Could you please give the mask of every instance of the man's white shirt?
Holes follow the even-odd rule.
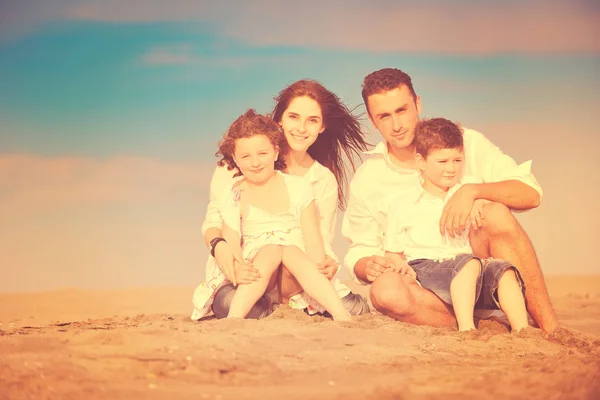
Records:
[[[392,162],[385,142],[381,142],[372,150],[364,153],[371,156],[357,170],[351,182],[348,203],[342,223],[342,235],[351,243],[343,262],[350,274],[357,282],[364,283],[356,278],[354,267],[360,259],[375,255],[384,256],[384,240],[387,223],[387,215],[390,198],[417,185],[419,181],[419,173],[415,170],[398,167]],[[542,195],[542,189],[531,172],[531,160],[518,164],[479,132],[464,128],[463,136],[464,140],[465,162],[464,175],[472,177],[475,183],[486,183],[513,180],[518,180],[532,187]]]

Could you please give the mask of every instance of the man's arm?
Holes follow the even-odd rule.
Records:
[[[541,200],[542,190],[537,181],[531,172],[531,160],[519,165],[490,141],[478,132],[466,129],[464,133],[467,170],[472,176],[483,183],[465,184],[447,201],[440,219],[440,232],[443,236],[447,233],[451,236],[458,235],[465,230],[474,201],[478,199],[483,199],[503,204],[512,209],[519,210],[527,210],[539,206]]]
[[[361,183],[356,179],[359,178],[356,174],[350,186],[350,194],[347,208],[342,223],[342,236],[350,241],[350,247],[344,259],[344,263],[350,274],[354,279],[363,284],[372,282],[372,275],[367,274],[369,270],[378,267],[385,268],[383,245],[383,228],[376,220],[366,205],[363,195],[367,189],[364,190],[358,187]]]
[[[481,182],[474,192],[475,199],[485,199],[503,204],[512,209],[523,210],[537,207],[540,203],[543,191],[531,171],[532,162],[528,161],[518,165],[514,159],[504,153],[481,133],[470,130],[465,130],[465,150],[467,154],[467,162],[472,175]]]
[[[518,180],[508,180],[506,181],[476,184],[466,184],[461,189],[469,191],[474,200],[483,199],[495,202],[501,203],[512,209],[519,210],[526,210],[538,207],[540,203],[541,199],[540,193],[528,185]]]

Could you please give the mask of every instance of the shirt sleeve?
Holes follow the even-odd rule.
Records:
[[[471,130],[465,130],[465,149],[472,160],[473,168],[472,174],[477,177],[481,178],[485,183],[513,180],[521,181],[534,189],[542,196],[543,192],[541,187],[532,173],[531,170],[532,161],[530,160],[518,165],[514,159],[504,153],[495,145],[479,132]]]
[[[350,186],[350,194],[347,209],[344,215],[342,226],[342,234],[350,243],[348,251],[344,259],[344,263],[350,275],[356,282],[366,284],[357,278],[354,269],[357,262],[362,258],[377,255],[384,256],[383,230],[381,226],[369,211],[363,194],[369,188],[360,188],[361,183],[356,175]]]
[[[223,193],[231,183],[235,171],[230,171],[225,167],[217,167],[212,175],[209,196],[209,201],[204,221],[202,225],[202,234],[204,235],[209,228],[215,228],[222,229],[222,218],[219,210],[220,200]]]
[[[332,174],[325,174],[319,181],[313,184],[313,190],[317,207],[319,212],[320,222],[320,228],[325,247],[326,254],[337,262],[339,260],[333,250],[332,243],[335,236],[335,230],[337,215],[338,185],[334,175]]]

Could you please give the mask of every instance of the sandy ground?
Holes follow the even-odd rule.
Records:
[[[140,289],[109,291],[64,290],[32,294],[0,294],[0,399],[345,399],[600,399],[600,276],[548,278],[548,285],[561,322],[567,328],[548,338],[534,328],[512,335],[501,321],[481,321],[477,332],[461,333],[444,329],[414,326],[394,321],[377,313],[360,317],[351,324],[336,323],[321,317],[310,317],[282,306],[265,320],[208,320],[197,323],[190,320],[192,288]]]

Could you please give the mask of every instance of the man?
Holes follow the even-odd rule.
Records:
[[[389,198],[408,185],[413,185],[418,176],[414,144],[414,129],[421,112],[421,102],[414,90],[410,76],[397,69],[386,68],[365,76],[362,93],[369,118],[384,140],[369,152],[371,156],[356,172],[351,183],[349,203],[343,219],[342,234],[352,242],[344,261],[353,276],[363,283],[371,283],[370,297],[375,308],[388,316],[408,323],[438,326],[456,326],[456,321],[451,308],[431,292],[421,288],[413,278],[395,272],[386,266],[383,246],[387,214]],[[474,254],[482,258],[493,257],[507,260],[518,267],[526,286],[526,300],[528,311],[540,328],[549,333],[558,327],[558,321],[552,307],[538,260],[531,242],[511,211],[532,209],[539,205],[542,191],[530,170],[531,162],[519,165],[478,132],[464,129],[465,173],[476,178],[479,183],[464,185],[448,200],[440,221],[440,232],[454,236],[464,231],[468,223],[472,224],[469,237]],[[476,198],[492,201],[484,207],[484,219],[479,223],[467,219]]]

